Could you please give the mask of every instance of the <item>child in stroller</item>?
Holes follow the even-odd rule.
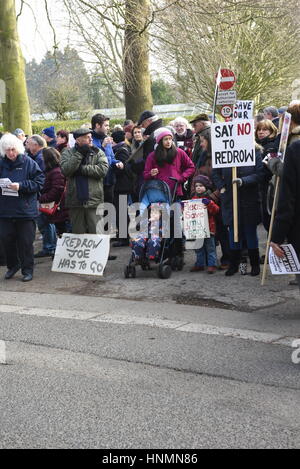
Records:
[[[170,209],[174,201],[177,188],[176,182],[173,196],[171,196],[169,187],[164,181],[156,180],[149,180],[141,187],[139,208],[140,214],[144,220],[144,228],[140,232],[133,235],[131,241],[132,252],[129,265],[127,265],[124,272],[126,278],[136,278],[136,266],[140,265],[143,270],[151,270],[151,262],[159,264],[158,275],[161,278],[168,278],[172,275],[172,270],[182,270],[183,266],[183,257],[182,238],[175,239],[174,234],[182,233],[181,223],[177,228],[173,225],[178,222],[179,216],[176,217]],[[164,237],[169,228],[169,238]],[[180,204],[176,204],[176,208],[181,211]]]

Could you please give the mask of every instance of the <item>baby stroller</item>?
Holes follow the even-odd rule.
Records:
[[[161,244],[159,256],[152,262],[158,265],[158,277],[164,279],[168,279],[175,270],[181,271],[184,265],[183,246],[183,238],[176,239],[174,235],[176,230],[174,225],[178,219],[174,215],[174,213],[169,211],[170,221],[170,238],[163,238]],[[165,204],[168,209],[175,201],[178,184],[177,179],[169,177],[175,182],[174,192],[172,196],[169,186],[164,181],[156,180],[147,181],[142,187],[140,192],[139,201],[142,207],[148,212],[148,208],[153,204]],[[125,278],[136,278],[136,268],[139,264],[144,271],[151,270],[151,261],[147,258],[146,253],[142,258],[137,261],[133,251],[129,263],[124,270]],[[177,228],[177,232],[182,229],[180,224]]]

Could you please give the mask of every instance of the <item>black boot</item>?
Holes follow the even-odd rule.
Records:
[[[231,250],[230,253],[230,264],[229,268],[226,272],[225,275],[228,276],[232,276],[236,273],[237,273],[239,269],[239,265],[241,260],[241,250]]]
[[[260,275],[260,262],[259,249],[248,249],[249,256],[250,262],[252,268],[251,272],[251,276],[256,276]]]

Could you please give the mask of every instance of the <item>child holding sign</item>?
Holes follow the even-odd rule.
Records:
[[[219,212],[220,208],[211,198],[212,190],[212,183],[209,178],[203,175],[200,175],[195,177],[192,183],[191,194],[193,199],[201,200],[202,204],[207,208],[209,221],[210,234],[211,234],[210,238],[205,238],[203,246],[201,249],[196,250],[196,264],[191,268],[190,272],[204,271],[205,265],[207,265],[207,272],[210,274],[214,274],[217,269],[217,260],[215,239],[216,229],[216,216]]]

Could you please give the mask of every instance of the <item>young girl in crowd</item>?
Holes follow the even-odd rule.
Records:
[[[217,269],[217,260],[215,239],[216,229],[216,217],[220,209],[218,205],[211,199],[212,189],[212,183],[209,178],[203,175],[198,175],[193,180],[191,192],[192,198],[195,199],[200,200],[207,210],[208,214],[210,234],[210,238],[205,238],[203,246],[201,249],[196,250],[196,264],[192,267],[191,272],[204,271],[206,264],[208,274],[214,274]]]

